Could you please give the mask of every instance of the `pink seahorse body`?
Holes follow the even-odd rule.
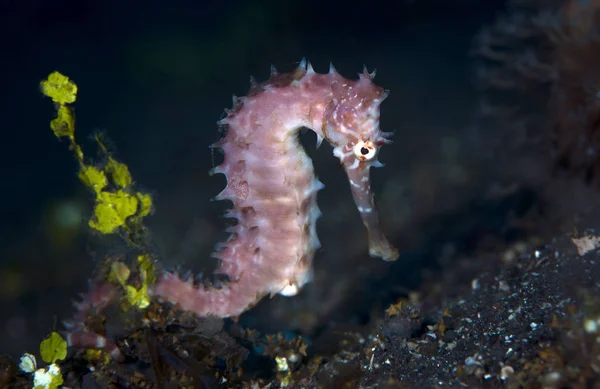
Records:
[[[233,201],[233,207],[226,216],[237,219],[238,223],[227,230],[233,235],[213,255],[221,261],[218,272],[227,275],[231,281],[220,288],[195,287],[191,280],[186,281],[171,273],[164,274],[155,286],[153,293],[157,297],[180,305],[183,309],[201,316],[214,315],[220,317],[238,316],[268,294],[294,295],[311,278],[312,258],[320,244],[316,234],[316,221],[321,214],[316,202],[317,192],[324,186],[315,178],[312,163],[299,142],[298,131],[304,126],[316,132],[319,144],[324,137],[334,148],[334,155],[338,157],[346,170],[355,202],[369,234],[370,255],[394,261],[399,255],[382,234],[370,187],[369,167],[380,164],[376,158],[379,147],[390,142],[387,134],[379,130],[379,106],[388,93],[371,82],[374,74],[364,71],[357,80],[348,80],[339,75],[332,66],[328,74],[317,74],[304,59],[294,72],[282,74],[273,71],[269,80],[261,84],[253,83],[248,96],[236,100],[227,117],[218,123],[226,128],[226,136],[214,145],[224,151],[224,162],[211,172],[226,174],[228,185],[215,199]]]

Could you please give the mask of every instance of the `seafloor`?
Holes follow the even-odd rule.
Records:
[[[91,358],[85,350],[71,350],[66,360],[59,363],[65,379],[65,387],[102,388],[219,388],[427,388],[458,387],[481,388],[597,388],[600,381],[600,286],[598,282],[600,263],[595,246],[598,242],[593,230],[563,234],[549,239],[516,242],[500,251],[446,258],[433,276],[419,288],[387,307],[384,314],[373,313],[368,322],[324,328],[317,337],[303,336],[291,332],[263,334],[238,322],[195,318],[154,302],[144,313],[120,314],[118,309],[105,316],[107,333],[117,339],[125,360],[121,362],[100,357]],[[1,361],[0,387],[31,388],[31,378],[18,369],[14,359],[4,357]],[[287,312],[288,317],[300,319],[302,312]]]

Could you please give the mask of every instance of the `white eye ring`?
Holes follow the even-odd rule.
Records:
[[[377,147],[369,140],[365,141],[361,141],[357,142],[357,144],[353,146],[353,152],[356,157],[357,158],[362,161],[369,161],[375,158],[377,154]]]

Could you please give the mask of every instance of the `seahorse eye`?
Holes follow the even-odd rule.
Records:
[[[365,141],[360,141],[356,143],[353,147],[353,151],[355,155],[359,160],[363,161],[367,161],[371,160],[375,158],[377,154],[377,147],[369,140]]]

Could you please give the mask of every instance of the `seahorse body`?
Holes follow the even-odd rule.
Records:
[[[298,131],[305,126],[317,134],[319,145],[323,138],[331,143],[348,176],[353,196],[369,235],[370,254],[386,260],[395,260],[399,254],[387,241],[381,230],[369,183],[369,167],[380,165],[376,158],[379,147],[390,142],[388,134],[379,130],[379,106],[388,93],[371,82],[374,76],[365,70],[356,81],[345,79],[331,67],[328,74],[317,74],[304,59],[293,72],[280,74],[273,70],[268,82],[257,84],[253,81],[248,96],[234,100],[234,107],[219,124],[227,131],[225,137],[212,146],[224,150],[224,162],[211,172],[225,174],[228,185],[215,199],[233,201],[233,207],[226,216],[237,219],[238,223],[227,230],[232,234],[228,241],[220,244],[214,256],[221,261],[218,272],[227,275],[231,281],[221,288],[195,287],[191,280],[186,281],[171,273],[165,273],[155,286],[153,294],[161,299],[180,304],[181,308],[202,316],[212,315],[226,317],[239,315],[268,294],[295,295],[311,277],[312,259],[320,245],[316,232],[316,222],[321,214],[316,202],[317,193],[323,186],[315,177],[312,164],[299,142]]]

